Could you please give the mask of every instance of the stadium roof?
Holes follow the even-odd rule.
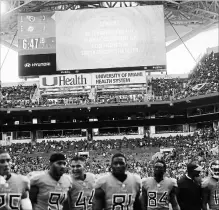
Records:
[[[167,52],[178,46],[184,41],[188,40],[200,33],[207,30],[219,27],[219,2],[215,0],[213,1],[191,1],[187,0],[179,1],[172,0],[156,1],[147,0],[134,2],[130,1],[93,1],[89,0],[85,1],[67,0],[52,0],[54,1],[46,0],[42,1],[38,0],[37,1],[29,0],[3,0],[0,2],[6,6],[7,12],[1,16],[1,23],[0,30],[1,28],[0,38],[1,44],[11,48],[16,51],[18,51],[17,42],[17,17],[18,13],[42,12],[45,11],[57,11],[72,10],[88,8],[102,8],[127,6],[125,7],[140,5],[151,5],[164,4],[166,32],[166,42],[171,43],[167,45]]]

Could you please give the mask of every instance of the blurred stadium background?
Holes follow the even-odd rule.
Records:
[[[200,56],[195,58],[186,43],[201,33],[218,29],[219,5],[218,1],[140,1],[136,2],[113,1],[25,1],[9,0],[1,2],[1,46],[7,49],[1,59],[1,70],[7,71],[4,66],[10,51],[17,51],[18,71],[19,81],[13,83],[1,81],[1,88],[0,97],[1,101],[0,122],[1,128],[0,143],[1,147],[6,148],[13,154],[13,172],[25,174],[35,171],[48,169],[47,158],[53,151],[61,151],[67,154],[69,159],[77,153],[88,157],[87,164],[88,170],[98,174],[108,172],[111,155],[118,151],[124,152],[128,158],[130,171],[138,173],[143,177],[152,174],[152,161],[157,158],[165,158],[168,166],[167,175],[176,178],[185,173],[187,162],[194,159],[199,161],[204,168],[203,176],[207,175],[209,162],[213,159],[218,157],[219,125],[219,61],[218,40],[215,40],[215,46],[206,48],[205,53],[200,52]],[[185,48],[190,58],[196,63],[194,67],[188,74],[178,74],[176,69],[174,74],[169,74],[165,54],[180,46]],[[185,58],[181,56],[182,61],[187,62]],[[10,72],[7,77],[14,77]]]

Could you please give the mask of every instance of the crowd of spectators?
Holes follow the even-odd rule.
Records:
[[[0,107],[6,108],[23,107],[28,107],[32,106],[32,101],[31,99],[37,87],[37,85],[35,84],[31,86],[26,86],[19,84],[18,86],[6,87],[0,87]]]
[[[209,94],[219,92],[219,53],[216,54],[212,52],[211,54],[205,56],[197,65],[191,74],[187,79],[177,78],[152,78],[143,89],[139,88],[139,91],[132,92],[125,90],[121,87],[118,92],[97,92],[91,88],[92,94],[78,91],[76,94],[68,94],[68,97],[60,91],[59,95],[55,98],[49,94],[43,94],[45,90],[39,90],[36,85],[28,86],[19,85],[15,87],[2,87],[0,93],[0,106],[6,108],[12,108],[19,107],[17,108],[30,107],[57,106],[75,105],[98,104],[132,103],[136,103],[149,101],[166,100],[175,100],[190,97]],[[33,97],[36,90],[39,91],[40,98]]]
[[[185,89],[184,88],[187,82],[187,79],[175,78],[167,79],[163,78],[159,78],[153,79],[152,77],[151,82],[150,80],[148,84],[150,88],[151,85],[153,96],[157,96],[161,100],[170,100],[171,96],[173,99],[175,94],[176,93],[180,91]],[[154,100],[154,97],[151,97],[151,100]]]
[[[66,154],[68,158],[68,161],[79,152],[89,152],[89,157],[87,160],[87,170],[96,174],[107,173],[110,169],[110,161],[113,153],[120,151],[124,153],[128,160],[128,170],[139,174],[142,176],[148,176],[152,175],[152,164],[154,155],[163,147],[174,148],[173,152],[162,156],[166,160],[167,166],[167,175],[178,179],[186,170],[186,164],[192,160],[197,160],[204,169],[203,176],[207,175],[209,162],[218,156],[218,150],[214,155],[212,149],[218,147],[219,134],[219,130],[214,130],[211,128],[205,128],[205,129],[197,131],[192,135],[186,136],[164,137],[154,138],[146,137],[142,139],[125,139],[89,141],[85,140],[77,141],[47,141],[24,144],[13,144],[9,146],[2,146],[10,152],[12,159],[12,170],[17,173],[26,174],[32,171],[39,171],[48,169],[48,157],[54,152],[62,152]]]
[[[178,99],[195,96],[204,95],[219,92],[219,53],[215,54],[213,52],[209,55],[204,57],[198,64],[194,70],[191,74],[188,79],[188,82],[185,88],[176,92],[175,98]]]

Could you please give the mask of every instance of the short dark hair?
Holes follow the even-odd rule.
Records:
[[[79,155],[75,156],[70,160],[73,161],[80,161],[85,162],[85,158],[82,156],[77,156]]]
[[[62,160],[66,160],[66,158],[64,154],[62,153],[55,153],[51,155],[50,159],[49,159],[51,163]]]
[[[160,163],[164,165],[165,171],[167,167],[165,161],[163,160],[157,160],[154,165],[157,163]]]
[[[126,162],[127,160],[124,154],[120,153],[117,153],[113,155],[111,161],[112,163],[113,161],[113,159],[119,157],[121,157],[125,159]]]

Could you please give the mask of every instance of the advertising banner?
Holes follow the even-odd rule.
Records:
[[[107,85],[126,84],[142,84],[146,83],[146,76],[145,71],[130,71],[126,72],[121,72],[97,73],[92,74],[92,84],[95,85]]]
[[[39,78],[40,84],[40,88],[49,88],[54,87],[52,88],[68,87],[85,86],[91,85],[91,75],[89,74],[77,74],[71,75],[67,74],[65,75],[58,75],[44,76],[40,76]]]

